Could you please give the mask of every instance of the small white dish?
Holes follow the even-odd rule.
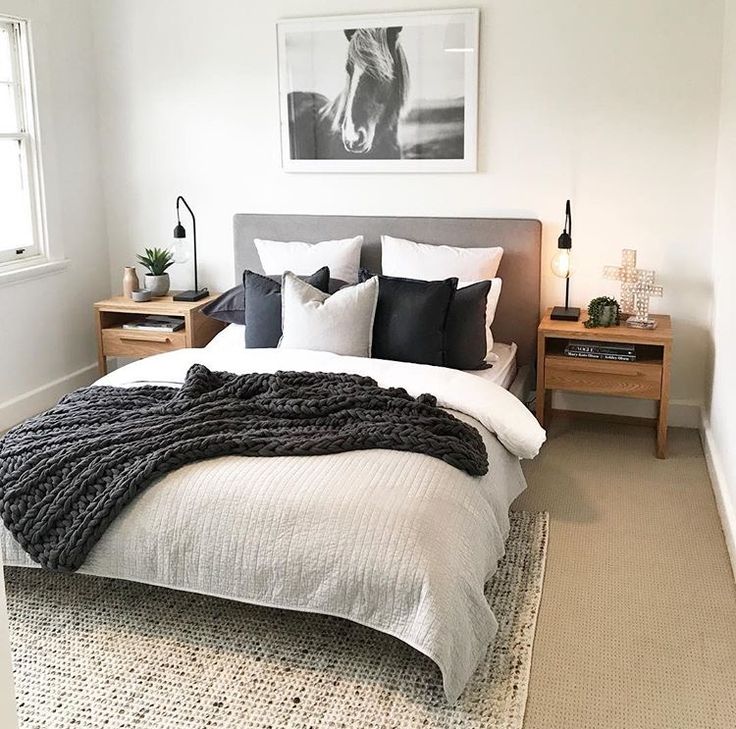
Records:
[[[147,289],[140,289],[131,291],[131,297],[133,301],[140,302],[146,302],[152,300],[152,292]]]

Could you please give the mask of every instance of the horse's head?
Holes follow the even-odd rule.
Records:
[[[408,84],[408,71],[404,54],[398,43],[398,36],[402,27],[368,28],[344,31],[349,43],[346,65],[347,79],[345,88],[342,94],[339,112],[333,119],[333,129],[341,132],[343,145],[347,151],[357,154],[365,154],[372,149],[376,133],[384,127],[392,127],[395,134],[399,112],[405,100]]]

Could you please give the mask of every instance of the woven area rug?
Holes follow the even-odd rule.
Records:
[[[65,576],[27,569],[6,568],[6,581],[19,715],[22,729],[84,727],[173,729],[200,727],[228,729],[337,728],[353,729],[386,728],[520,729],[523,722],[538,609],[541,595],[547,543],[547,514],[522,512],[513,514],[507,552],[486,592],[499,624],[497,639],[455,707],[447,707],[438,668],[428,659],[398,640],[338,618],[257,607],[205,596],[82,575]]]

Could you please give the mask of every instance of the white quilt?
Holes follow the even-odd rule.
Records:
[[[441,670],[448,701],[457,699],[488,647],[498,626],[482,591],[503,553],[508,527],[508,507],[526,485],[517,459],[535,456],[546,436],[531,414],[507,391],[474,375],[434,367],[293,350],[204,351],[179,350],[135,362],[102,378],[97,384],[127,386],[144,383],[181,384],[189,367],[197,361],[212,369],[238,373],[289,370],[360,373],[375,378],[380,385],[405,387],[413,396],[430,391],[445,408],[480,430],[489,453],[490,471],[478,479],[426,455],[386,450],[357,451],[332,455],[291,457],[223,457],[188,465],[161,478],[124,510],[91,552],[81,572],[154,584],[265,605],[341,616],[398,637],[435,661]],[[36,566],[3,527],[0,532],[6,565]]]

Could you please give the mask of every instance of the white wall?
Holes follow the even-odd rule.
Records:
[[[714,305],[712,328],[712,385],[708,403],[705,436],[706,450],[734,567],[736,569],[736,387],[734,380],[734,362],[736,358],[736,303],[734,299],[733,278],[736,267],[736,0],[727,0],[724,39],[722,94],[718,155],[713,262]]]
[[[621,247],[638,248],[641,266],[655,268],[667,294],[652,310],[673,313],[676,339],[672,393],[675,400],[702,403],[709,310],[713,188],[718,107],[722,0],[681,0],[674,12],[670,0],[619,0],[607,3],[531,0],[482,2],[479,175],[288,175],[280,170],[275,23],[280,18],[320,14],[423,9],[426,2],[333,0],[245,3],[238,0],[109,0],[95,5],[101,131],[113,288],[120,288],[121,269],[143,245],[169,243],[176,195],[185,194],[199,216],[202,281],[214,288],[233,286],[231,218],[235,212],[266,212],[422,215],[502,215],[539,217],[545,224],[543,301],[549,305],[560,302],[563,282],[552,277],[548,266],[561,224],[565,197],[574,198],[576,274],[571,286],[574,303],[583,305],[595,295],[618,292],[614,283],[602,279],[602,265],[619,261]],[[465,0],[444,0],[438,7],[467,6]],[[178,266],[173,280],[189,285]]]
[[[97,359],[91,302],[110,294],[107,242],[100,185],[94,66],[89,3],[85,0],[1,0],[0,12],[31,19],[34,47],[49,237],[70,261],[67,269],[42,278],[0,286],[0,430],[52,404],[63,392],[88,382],[95,372],[87,367]]]

